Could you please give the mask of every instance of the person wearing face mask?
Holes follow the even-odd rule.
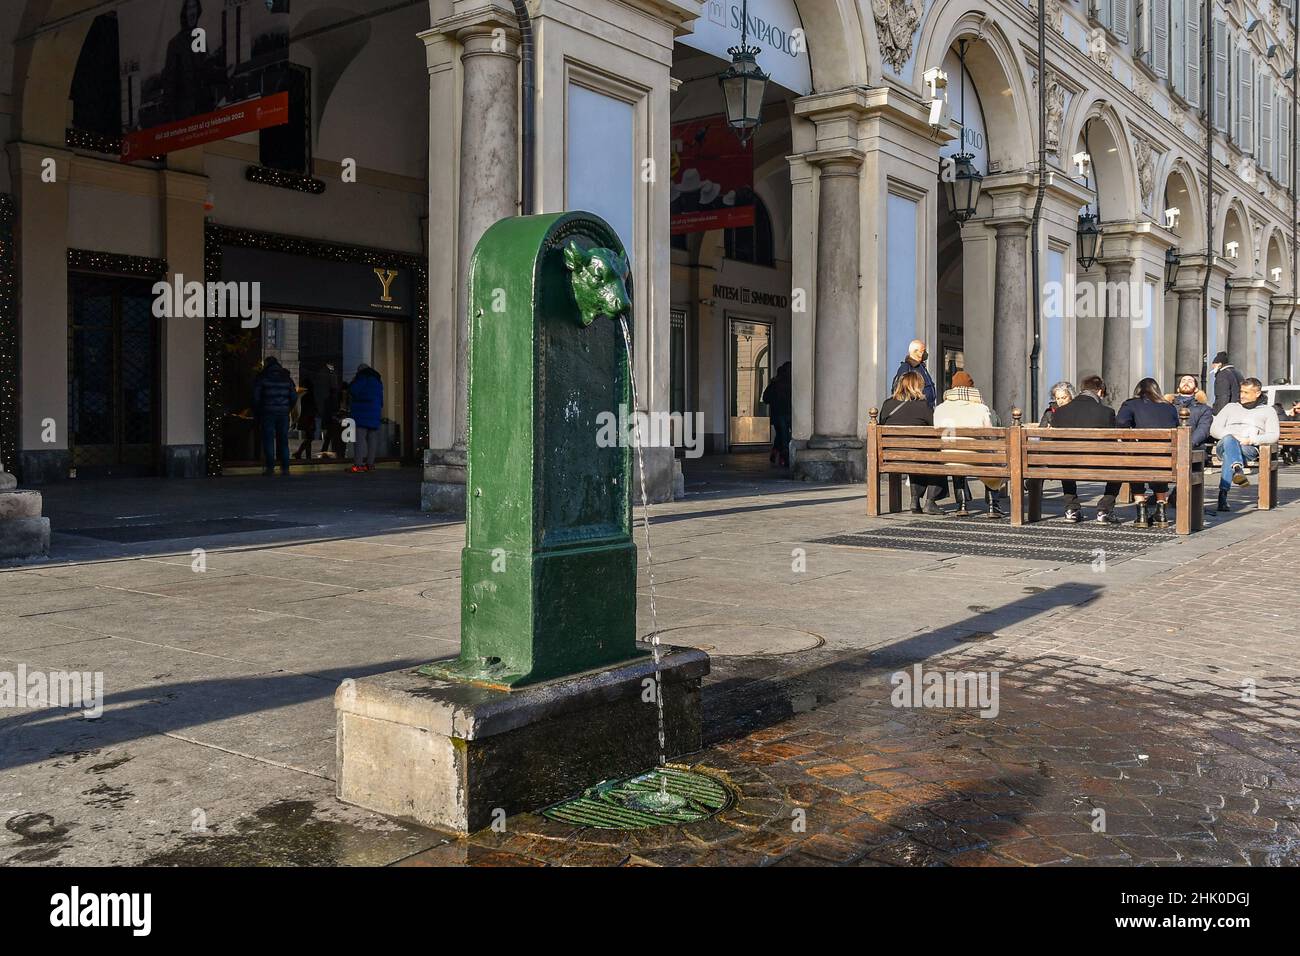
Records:
[[[931,410],[935,408],[937,395],[934,383],[925,364],[929,357],[927,347],[924,341],[916,339],[909,344],[907,355],[898,368],[890,388],[891,393],[897,390],[899,382],[903,376],[909,372],[916,372],[920,374],[924,382],[924,391],[925,399]]]

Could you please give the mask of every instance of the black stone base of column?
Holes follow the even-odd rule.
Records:
[[[794,448],[792,466],[794,477],[800,480],[830,483],[859,483],[865,481],[866,463],[864,443],[861,439],[812,437],[804,446]]]
[[[434,680],[407,669],[344,682],[336,692],[338,792],[340,800],[400,818],[461,833],[482,830],[503,814],[536,811],[603,781],[653,769],[659,760],[658,708],[646,691],[654,686],[654,661],[649,655],[628,663],[511,692]],[[668,759],[701,749],[701,681],[710,669],[708,655],[693,648],[662,648],[660,674],[664,706],[665,752]]]
[[[71,464],[71,453],[66,449],[30,449],[20,451],[19,456],[17,476],[23,485],[32,486],[48,484],[68,479]]]
[[[200,444],[187,444],[183,445],[168,445],[163,447],[163,476],[170,478],[201,478],[206,476],[205,457],[205,446]]]

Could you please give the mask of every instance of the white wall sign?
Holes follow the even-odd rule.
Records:
[[[797,94],[804,95],[813,91],[809,54],[799,14],[792,0],[748,0],[748,43],[761,48],[756,60],[761,68],[770,75],[772,81]],[[701,16],[693,24],[693,32],[678,38],[685,45],[729,61],[728,48],[739,45],[741,40],[742,3],[738,0],[705,0]]]

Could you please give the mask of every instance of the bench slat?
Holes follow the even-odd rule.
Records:
[[[1007,465],[1007,457],[1005,453],[999,454],[949,451],[945,450],[927,451],[921,450],[883,449],[882,454],[882,463],[892,464],[909,461],[930,462],[949,462],[955,465],[972,464],[984,464]]]
[[[1102,439],[1119,440],[1140,439],[1170,441],[1172,429],[1082,428],[1052,428],[1024,427],[1026,443],[1038,440],[1048,441],[1086,439]]]
[[[880,447],[887,449],[932,449],[956,447],[969,447],[981,450],[992,449],[1005,451],[1008,444],[1005,439],[946,439],[938,437],[924,437],[890,436],[881,436]]]
[[[946,434],[952,436],[978,438],[1000,438],[1005,439],[1005,429],[997,428],[957,428],[947,429],[931,426],[897,426],[882,425],[876,426],[882,437],[899,436],[926,437],[934,437]]]
[[[1085,454],[1051,455],[1036,454],[1032,449],[1027,452],[1026,462],[1029,467],[1084,466],[1100,466],[1098,471],[1108,471],[1114,468],[1144,468],[1172,470],[1174,466],[1170,455],[1089,455]]]
[[[1174,445],[1168,441],[1111,442],[1102,440],[1082,441],[1038,441],[1031,439],[1024,444],[1030,454],[1046,452],[1058,453],[1121,454],[1157,454],[1170,455],[1174,450]]]
[[[988,476],[993,477],[1010,477],[1010,468],[1006,466],[982,465],[974,462],[970,466],[922,463],[900,466],[894,462],[880,468],[881,474],[914,474],[937,475],[954,475],[972,477]]]
[[[1035,479],[1071,479],[1097,482],[1102,481],[1118,481],[1122,482],[1147,481],[1174,482],[1175,472],[1172,466],[1166,469],[1108,469],[1104,471],[1096,468],[1088,468],[1076,469],[1060,467],[1025,468],[1024,477]],[[1199,481],[1204,472],[1196,471],[1192,474],[1193,482]]]

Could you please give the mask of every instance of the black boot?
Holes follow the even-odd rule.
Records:
[[[1153,527],[1158,528],[1167,528],[1169,523],[1167,519],[1167,502],[1163,500],[1157,500],[1155,510],[1155,515],[1151,522]]]
[[[1229,511],[1228,498],[1228,490],[1221,487],[1218,493],[1217,510],[1220,513],[1226,513]]]
[[[1136,527],[1143,528],[1150,528],[1151,524],[1146,499],[1141,499],[1136,504],[1137,516],[1134,523]]]
[[[967,491],[960,487],[953,490],[954,492],[957,508],[953,513],[954,516],[963,517],[967,517],[971,515],[967,507]]]
[[[929,486],[922,498],[922,510],[924,514],[932,516],[945,516],[946,512],[937,505],[935,501],[942,489],[937,486]]]
[[[918,486],[910,483],[911,505],[910,509],[912,514],[922,514],[922,509],[921,501],[922,497],[922,489]]]

